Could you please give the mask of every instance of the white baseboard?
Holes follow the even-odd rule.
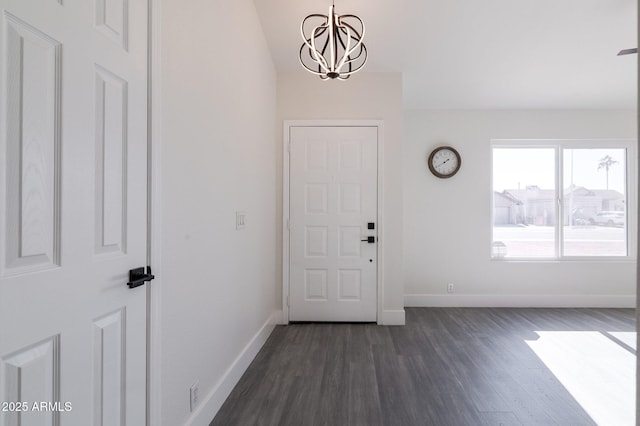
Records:
[[[580,307],[603,308],[636,308],[636,295],[525,295],[521,294],[513,295],[433,294],[407,294],[404,298],[406,307],[522,307],[545,308]]]
[[[380,320],[378,323],[380,325],[405,325],[405,312],[404,308],[399,310],[383,310]]]
[[[213,389],[202,401],[199,408],[195,411],[187,422],[187,425],[194,426],[208,426],[219,410],[222,405],[250,364],[264,344],[276,325],[282,323],[283,313],[281,310],[272,312],[269,318],[262,326],[232,363],[223,376],[216,384]]]

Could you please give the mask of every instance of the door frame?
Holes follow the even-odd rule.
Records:
[[[377,212],[378,230],[377,253],[377,304],[376,320],[378,324],[382,324],[384,285],[384,276],[383,272],[384,260],[384,200],[383,196],[384,184],[383,174],[384,154],[384,120],[284,120],[283,127],[283,147],[282,224],[282,290],[283,324],[289,324],[290,258],[290,233],[289,229],[290,207],[290,128],[295,127],[375,127],[377,131]]]
[[[161,409],[162,405],[162,378],[161,313],[162,264],[162,252],[161,237],[162,233],[161,162],[162,131],[161,122],[162,103],[161,94],[161,42],[162,2],[158,0],[146,0],[148,8],[147,37],[147,76],[148,80],[147,93],[147,171],[148,175],[147,186],[147,231],[147,260],[152,267],[155,277],[154,281],[146,284],[147,300],[147,345],[146,426],[162,425]]]

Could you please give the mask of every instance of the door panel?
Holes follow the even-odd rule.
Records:
[[[28,407],[20,406],[27,411],[18,415],[23,423],[17,423],[18,416],[17,412],[5,414],[6,418],[4,424],[54,424],[58,414],[51,411],[44,411],[34,410],[31,401],[59,401],[59,381],[60,373],[59,350],[59,334],[52,337],[24,348],[4,358],[4,371],[6,383],[6,393],[1,401],[14,402],[19,401],[29,402]],[[8,420],[14,418],[14,423]]]
[[[126,169],[127,137],[127,129],[126,125],[127,115],[127,82],[103,68],[96,65],[96,92],[95,96],[96,126],[96,151],[95,176],[96,186],[95,190],[96,234],[94,238],[96,245],[96,254],[101,253],[115,252],[126,253],[126,248],[126,206],[126,175],[122,172]]]
[[[146,288],[127,289],[128,270],[146,264],[146,226],[147,14],[147,0],[81,1],[29,0],[0,0],[0,401],[27,403],[27,412],[0,411],[0,425],[112,425],[145,423],[146,345]]]
[[[126,309],[121,308],[94,321],[94,347],[93,374],[94,380],[93,387],[94,409],[93,416],[94,424],[100,425],[105,424],[124,424],[124,416],[125,396],[121,390],[125,385],[126,376],[125,365],[126,360],[123,356],[126,344],[125,340],[126,326],[125,317]]]
[[[367,229],[368,222],[377,223],[377,127],[291,127],[290,134],[290,300],[289,321],[375,321],[377,310],[377,244],[360,241],[370,236],[377,238],[377,229]]]
[[[58,66],[61,54],[60,43],[7,12],[2,17],[6,35],[5,54],[6,59],[5,86],[7,117],[6,128],[6,180],[11,183],[7,188],[6,249],[4,273],[8,275],[30,272],[57,266],[59,261],[59,190],[57,177],[60,169],[59,145],[59,102],[60,70]]]

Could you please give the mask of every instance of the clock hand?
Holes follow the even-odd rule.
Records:
[[[451,160],[449,159],[448,159],[443,162],[437,165],[436,167],[439,167],[443,165],[449,161]]]

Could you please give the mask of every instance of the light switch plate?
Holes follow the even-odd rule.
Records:
[[[199,401],[199,383],[197,380],[190,388],[190,410],[192,413],[195,409]]]
[[[236,214],[236,230],[240,230],[245,228],[246,224],[246,213],[242,211],[237,211]]]

